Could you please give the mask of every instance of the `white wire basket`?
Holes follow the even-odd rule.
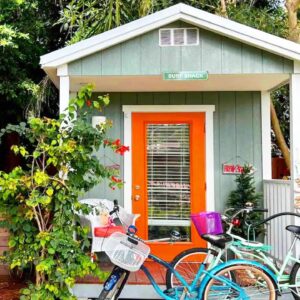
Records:
[[[103,249],[110,259],[112,263],[122,268],[131,272],[138,271],[143,263],[149,255],[150,250],[149,246],[138,240],[125,234],[119,232],[115,232],[109,237],[104,241]]]

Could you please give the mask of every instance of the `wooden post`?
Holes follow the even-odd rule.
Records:
[[[261,113],[262,135],[262,148],[263,170],[263,180],[272,179],[272,168],[271,155],[272,157],[271,148],[271,130],[270,107],[271,99],[270,92],[268,91],[262,91],[261,94]]]
[[[290,143],[291,165],[291,200],[300,210],[300,135],[299,131],[300,127],[300,68],[297,67],[297,64],[295,64],[294,73],[290,78]],[[295,218],[295,224],[300,226],[300,222],[299,218]],[[300,254],[300,249],[297,249],[297,258]]]
[[[59,113],[62,114],[67,108],[69,103],[70,95],[70,79],[68,75],[68,65],[63,65],[57,68],[57,75],[58,75],[60,79],[59,96]]]

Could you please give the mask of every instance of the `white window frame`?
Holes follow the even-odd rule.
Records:
[[[214,186],[214,147],[213,124],[213,113],[215,110],[215,105],[123,105],[122,109],[124,113],[124,144],[128,146],[132,149],[132,112],[145,112],[149,113],[162,112],[170,113],[175,112],[205,112],[205,161],[206,183],[206,211],[215,211]],[[130,151],[124,154],[124,207],[128,212],[132,212],[132,152]]]
[[[159,46],[162,47],[174,47],[191,46],[195,46],[199,45],[199,29],[196,27],[189,27],[181,28],[177,27],[179,28],[163,28],[159,29]],[[184,30],[184,44],[180,45],[174,44],[174,30],[178,30],[179,29]],[[187,44],[187,29],[195,29],[197,32],[197,39],[196,43],[192,44]],[[162,45],[161,42],[161,31],[163,31],[164,30],[170,30],[171,36],[171,44],[169,45]]]

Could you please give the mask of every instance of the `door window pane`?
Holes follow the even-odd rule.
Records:
[[[179,231],[185,236],[187,240],[190,240],[190,128],[189,124],[148,124],[146,128],[147,130],[147,148],[148,210],[148,240],[168,237],[172,229]]]

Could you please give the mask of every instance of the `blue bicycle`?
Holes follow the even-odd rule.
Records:
[[[115,266],[104,284],[103,289],[98,299],[103,300],[117,300],[121,293],[125,285],[130,273],[141,269],[149,279],[152,285],[160,297],[169,300],[181,300],[186,299],[211,300],[215,299],[232,300],[236,299],[251,300],[273,300],[277,299],[278,284],[275,276],[268,268],[261,264],[253,261],[241,260],[234,260],[219,264],[212,268],[206,268],[210,263],[208,260],[210,256],[206,257],[201,265],[197,264],[197,271],[193,280],[187,282],[169,263],[150,253],[150,249],[143,240],[136,235],[136,228],[133,226],[129,226],[127,234],[116,232],[111,235],[106,241],[103,246],[104,250],[112,262]],[[181,284],[176,287],[163,291],[158,285],[149,271],[143,264],[146,259],[151,260],[163,266],[173,274]],[[231,240],[230,236],[226,235],[211,235],[211,239],[219,245],[220,249],[224,248]],[[118,207],[116,204],[113,212],[117,212]]]

